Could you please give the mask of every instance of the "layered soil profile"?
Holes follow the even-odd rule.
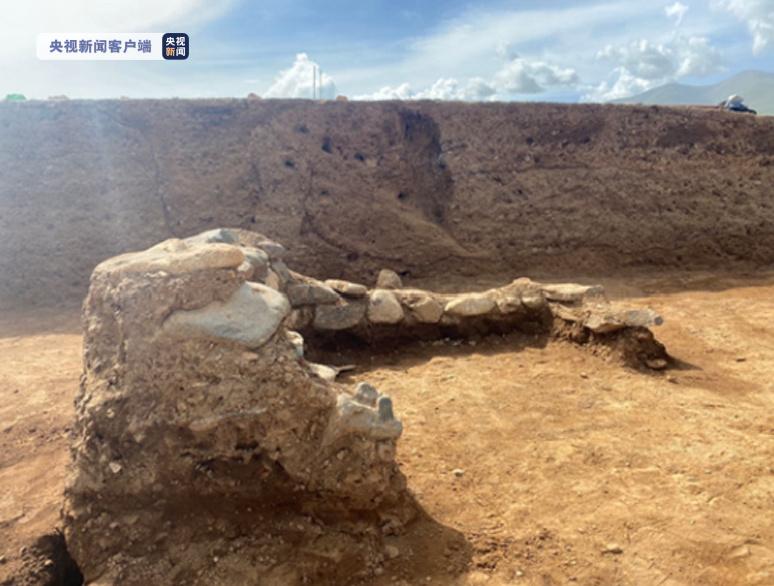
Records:
[[[254,229],[289,245],[288,262],[305,274],[371,282],[379,268],[388,267],[411,279],[500,273],[528,275],[537,270],[564,274],[614,273],[630,267],[723,268],[736,264],[755,266],[774,262],[774,209],[770,198],[774,172],[774,120],[699,109],[630,106],[405,102],[371,103],[222,99],[198,100],[35,101],[0,105],[0,304],[75,302],[84,297],[92,269],[103,259],[127,251],[140,250],[168,237],[186,237],[217,226]]]

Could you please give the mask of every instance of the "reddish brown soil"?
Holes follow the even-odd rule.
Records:
[[[411,345],[387,354],[357,355],[360,366],[353,379],[365,378],[393,396],[406,430],[399,444],[399,460],[426,515],[402,536],[388,539],[401,552],[371,584],[452,584],[743,585],[774,584],[774,387],[771,382],[774,371],[774,274],[755,278],[676,273],[606,281],[609,290],[632,305],[648,305],[660,311],[667,321],[656,333],[679,362],[678,369],[654,376],[625,369],[581,348],[560,342],[536,347],[529,339],[489,338],[472,344]],[[56,528],[67,455],[66,431],[73,417],[72,403],[81,369],[77,308],[54,310],[22,310],[0,313],[0,554],[0,583],[32,568],[46,569],[44,558],[29,553],[34,540]],[[447,289],[469,287],[468,281],[446,280]]]
[[[760,265],[774,262],[774,208],[770,196],[774,177],[774,119],[682,108],[546,104],[372,103],[312,102],[304,100],[128,100],[0,103],[0,304],[82,300],[91,269],[98,261],[123,251],[143,249],[171,235],[185,236],[218,226],[245,227],[264,232],[292,248],[291,266],[313,276],[369,279],[384,265],[417,278],[474,275],[495,271],[508,275],[552,272],[565,278],[581,273],[620,275],[629,266],[727,269],[730,264]]]

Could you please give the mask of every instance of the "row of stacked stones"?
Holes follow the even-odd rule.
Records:
[[[285,248],[263,236],[243,230],[217,229],[184,240],[172,239],[144,251],[109,259],[95,268],[84,308],[84,366],[72,446],[73,466],[63,511],[68,548],[89,584],[182,583],[312,583],[322,564],[372,571],[380,563],[382,532],[398,530],[416,511],[395,460],[396,441],[403,431],[390,399],[364,381],[353,388],[335,383],[336,370],[304,359],[304,338],[352,334],[368,341],[388,336],[426,337],[515,330],[550,332],[556,320],[602,336],[630,330],[650,334],[645,327],[661,320],[650,312],[614,312],[599,289],[573,285],[543,285],[524,279],[481,293],[454,295],[403,288],[397,274],[383,270],[374,289],[341,280],[319,281],[292,271],[284,264]],[[291,544],[314,561],[281,563],[282,528],[277,526],[280,516],[304,534]],[[249,553],[263,547],[270,553],[258,558]]]

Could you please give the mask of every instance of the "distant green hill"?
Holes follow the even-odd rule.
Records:
[[[719,83],[707,86],[697,86],[675,83],[668,84],[629,98],[615,100],[615,103],[638,104],[683,105],[715,105],[733,94],[737,94],[743,97],[747,105],[756,110],[761,114],[774,115],[774,73],[770,73],[758,71],[745,71]]]

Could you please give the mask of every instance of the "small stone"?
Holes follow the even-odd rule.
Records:
[[[362,382],[357,385],[354,400],[364,405],[375,407],[379,395],[378,390],[367,382]]]
[[[338,373],[338,372],[335,368],[328,366],[320,364],[312,363],[307,363],[307,365],[312,372],[317,376],[328,382],[334,382]]]
[[[534,311],[540,311],[544,309],[547,303],[545,298],[540,290],[532,289],[521,293],[521,303],[528,309]]]
[[[375,289],[370,293],[367,314],[369,321],[378,324],[395,324],[403,320],[404,317],[403,310],[394,293],[385,289]]]
[[[113,461],[108,464],[108,466],[110,470],[113,474],[117,474],[121,472],[122,468],[121,464],[117,462]]]
[[[295,307],[306,305],[335,304],[340,298],[338,294],[331,288],[320,283],[296,283],[288,286],[286,292],[291,305]]]
[[[745,362],[747,360],[746,357],[738,357],[734,360],[736,360],[736,362]]]
[[[285,333],[288,339],[294,348],[297,358],[304,358],[304,341],[303,336],[298,332],[289,330]]]
[[[460,478],[465,475],[465,471],[462,469],[457,468],[459,469],[454,469],[453,472],[452,472],[455,477]]]
[[[667,368],[668,364],[667,360],[660,358],[655,359],[649,359],[645,360],[645,365],[649,368],[653,370],[663,370]]]
[[[367,287],[363,285],[354,283],[348,281],[335,279],[329,279],[323,282],[327,286],[344,296],[352,298],[363,298],[367,293]]]
[[[251,264],[253,268],[253,278],[263,281],[268,276],[269,262],[269,258],[266,252],[257,248],[243,248],[242,250],[247,262]]]
[[[5,564],[7,560],[6,556],[4,555],[0,555],[0,565]]]
[[[334,305],[321,305],[316,307],[313,325],[314,329],[335,331],[353,328],[359,324],[365,316],[366,304],[362,301],[353,301],[349,302],[343,301]]]
[[[402,281],[399,275],[395,272],[389,269],[382,269],[379,273],[376,283],[376,288],[385,289],[398,289],[402,288]]]
[[[43,563],[43,566],[49,568],[53,566],[54,565],[54,561],[50,559],[46,559]]]
[[[258,243],[257,247],[266,253],[272,261],[283,259],[286,255],[286,249],[280,244],[274,241],[268,239]]]
[[[615,543],[608,543],[602,550],[602,554],[612,554],[617,555],[623,553],[623,548],[619,545]]]
[[[390,397],[383,394],[377,401],[377,408],[379,420],[383,422],[386,422],[394,420],[393,406],[392,401]]]
[[[397,558],[400,554],[399,550],[396,546],[392,545],[386,545],[384,549],[386,555],[388,559],[393,559]]]
[[[413,316],[418,322],[425,323],[438,323],[443,315],[443,305],[428,293],[420,290],[411,290],[409,291],[401,291],[396,294],[403,305],[407,307]]]

